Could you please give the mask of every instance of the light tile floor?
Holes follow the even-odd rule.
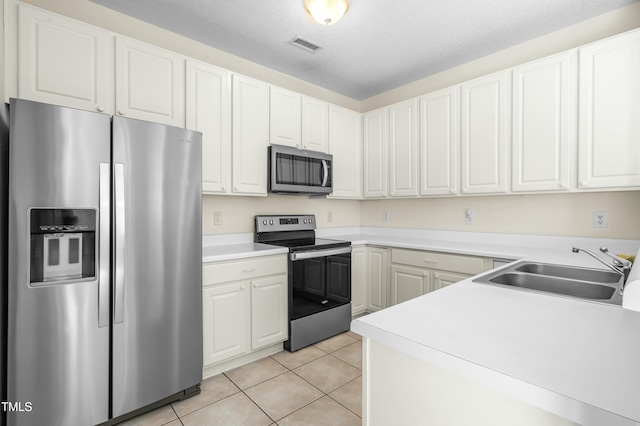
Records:
[[[217,425],[284,426],[297,425],[320,426],[361,425],[362,365],[362,351],[361,336],[351,332],[346,332],[293,353],[285,351],[224,373],[203,381],[200,394],[186,400],[170,404],[120,424],[126,426],[213,426]]]

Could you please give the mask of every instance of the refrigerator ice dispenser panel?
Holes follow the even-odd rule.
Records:
[[[93,280],[96,276],[96,246],[95,242],[96,220],[96,209],[64,209],[32,208],[29,213],[30,217],[30,282],[32,286],[59,284],[70,281],[85,280]]]

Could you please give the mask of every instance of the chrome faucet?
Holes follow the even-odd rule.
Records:
[[[606,247],[601,247],[600,251],[612,258],[613,265],[607,262],[592,252],[588,250],[581,248],[573,247],[571,252],[577,253],[581,251],[589,255],[620,275],[624,278],[620,291],[622,291],[629,275],[631,269],[632,263],[626,260],[612,254],[609,251]]]

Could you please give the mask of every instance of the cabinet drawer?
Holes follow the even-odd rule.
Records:
[[[397,249],[392,249],[391,259],[392,263],[401,264],[425,268],[450,271],[473,275],[483,272],[483,259],[479,257],[449,254],[435,252]]]
[[[203,267],[203,285],[205,286],[235,281],[248,280],[258,277],[287,273],[287,259],[286,255],[279,255],[277,256],[271,256],[220,262],[207,263]]]

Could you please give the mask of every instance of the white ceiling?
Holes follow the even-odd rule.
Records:
[[[303,0],[90,0],[102,5],[222,50],[357,100],[361,100],[433,74],[554,31],[640,0],[351,0],[348,12],[340,22],[330,26],[323,26],[315,22],[306,11]],[[322,46],[317,52],[311,53],[289,43],[297,35]]]

